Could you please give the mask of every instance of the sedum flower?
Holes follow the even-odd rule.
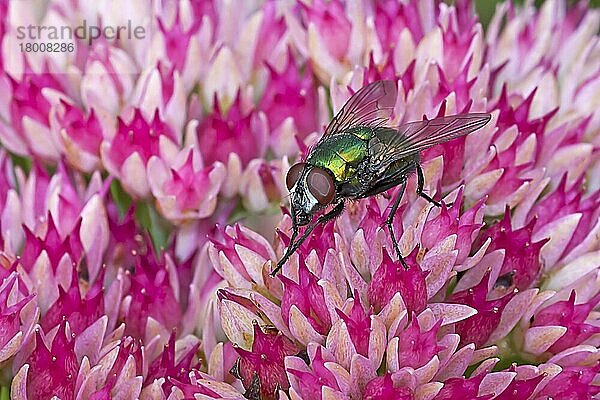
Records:
[[[135,1],[125,6],[149,35],[140,42],[103,38],[89,45],[77,40],[73,54],[12,54],[9,32],[30,21],[75,25],[84,17],[110,25],[122,21],[122,11],[101,3],[73,2],[71,10],[52,0],[42,9],[34,2],[0,3],[0,66],[0,246],[0,394],[9,386],[11,398],[109,399],[423,399],[589,399],[599,395],[598,307],[600,293],[600,183],[597,44],[600,13],[582,3],[571,7],[563,0],[548,0],[539,7],[501,3],[485,32],[474,13],[472,2],[399,1],[180,1],[161,1],[151,7]],[[377,79],[392,79],[398,84],[391,125],[465,112],[489,112],[493,119],[481,130],[421,153],[426,193],[443,204],[437,208],[416,194],[417,178],[410,176],[392,227],[408,268],[397,261],[385,222],[399,188],[347,204],[343,215],[314,230],[274,278],[269,274],[291,240],[292,221],[284,181],[289,166],[308,154],[331,116],[362,86]]]
[[[254,323],[254,335],[251,352],[240,347],[235,347],[235,351],[239,354],[239,358],[235,367],[235,373],[247,389],[247,393],[258,393],[263,398],[276,398],[276,393],[281,389],[285,390],[288,389],[284,360],[286,356],[297,354],[298,350],[296,346],[279,332],[270,332],[268,329],[264,331],[259,327],[258,323]]]
[[[375,271],[372,277],[367,290],[367,294],[369,301],[375,308],[375,310],[382,310],[392,299],[396,293],[400,293],[407,309],[410,313],[414,312],[419,313],[425,308],[427,301],[426,281],[427,271],[422,271],[416,260],[418,249],[414,249],[411,253],[405,260],[410,269],[406,270],[399,261],[392,261],[387,251],[383,251],[383,260],[381,264]]]
[[[175,156],[177,149],[177,140],[172,128],[163,121],[156,109],[152,118],[146,119],[140,109],[136,109],[131,119],[127,122],[119,117],[117,130],[112,140],[103,142],[101,149],[102,159],[108,171],[120,178],[123,186],[135,197],[144,198],[150,194],[150,189],[145,175],[148,162],[152,156],[157,155],[169,160]]]
[[[328,308],[325,299],[325,294],[323,288],[319,286],[317,277],[303,264],[301,264],[298,273],[298,283],[284,276],[280,278],[284,286],[284,292],[281,302],[281,311],[284,321],[298,329],[297,335],[307,336],[311,335],[318,340],[319,335],[323,335],[330,331],[332,323]]]
[[[590,313],[600,300],[598,293],[586,302],[579,304],[575,304],[576,296],[574,289],[567,300],[559,301],[536,311],[532,317],[530,329],[539,330],[546,333],[547,339],[545,345],[551,345],[543,350],[556,354],[579,345],[586,344],[589,339],[598,332],[599,328],[595,325],[589,323],[595,320],[587,321],[590,316]]]
[[[91,172],[97,169],[100,165],[100,161],[99,157],[101,144],[104,137],[103,128],[94,108],[90,110],[86,117],[81,109],[74,105],[62,100],[61,102],[62,110],[57,110],[55,115],[57,127],[60,131],[64,152],[70,165],[74,166],[78,169],[85,172]]]
[[[358,358],[371,356],[365,349],[365,320],[356,304],[370,305],[371,322],[377,316],[392,334],[384,337],[399,356],[386,363],[393,373],[413,369],[418,383],[410,385],[398,375],[392,384],[382,383],[386,390],[404,389],[397,396],[431,393],[429,398],[508,398],[516,392],[526,397],[541,392],[547,383],[540,372],[516,380],[514,372],[490,372],[498,360],[495,355],[511,357],[505,351],[529,354],[529,347],[505,349],[504,336],[534,344],[541,334],[521,330],[531,312],[550,298],[550,293],[538,290],[546,278],[543,274],[564,255],[563,249],[573,240],[582,243],[588,234],[558,233],[549,236],[550,226],[541,235],[542,225],[580,211],[566,209],[545,219],[529,211],[537,202],[528,203],[528,191],[548,184],[555,174],[540,180],[547,149],[570,145],[568,141],[543,135],[556,111],[550,108],[536,120],[528,117],[538,94],[509,96],[506,87],[489,107],[500,110],[494,119],[498,129],[487,128],[456,143],[448,143],[425,154],[424,165],[429,193],[456,188],[456,183],[462,180],[466,186],[448,195],[455,205],[433,209],[416,200],[401,203],[402,222],[396,227],[410,267],[407,272],[391,260],[385,247],[390,245],[382,229],[388,199],[368,200],[365,208],[351,206],[336,222],[316,230],[284,269],[283,289],[263,279],[269,258],[264,252],[258,260],[246,258],[252,274],[245,268],[244,257],[228,262],[236,246],[232,243],[218,249],[225,258],[211,257],[230,286],[248,288],[258,285],[256,290],[234,300],[244,320],[262,319],[307,347],[310,363],[294,356],[286,365],[291,395],[311,398],[333,394],[352,396],[344,390],[353,386],[350,382],[363,382],[359,387],[376,378],[377,361],[369,377],[352,375]],[[482,64],[480,58],[454,70],[442,61],[433,72],[439,79],[438,92],[422,103],[423,107],[442,115],[450,110],[468,110],[476,104],[469,98],[478,90],[488,90],[485,76],[476,80],[467,76]],[[454,9],[441,7],[434,15],[443,25],[427,39],[432,26],[410,27],[409,40],[423,40],[422,46],[434,45],[433,35],[441,35],[445,52],[455,51],[466,59],[475,55],[481,35],[465,7]],[[414,68],[402,82],[404,90],[423,94],[425,85]],[[341,306],[348,297],[347,287],[353,288],[354,306],[352,315],[339,311],[331,313],[332,303]],[[573,350],[572,362],[596,362],[595,349]],[[408,117],[418,109],[412,96],[401,93]],[[285,217],[280,226],[283,245],[288,243],[289,218]],[[282,321],[273,308],[279,301],[264,299],[265,288],[281,302]],[[583,319],[576,320],[569,329],[576,336],[590,311],[586,309]],[[463,376],[466,366],[482,362],[469,378]],[[562,184],[549,190],[551,196],[566,192]],[[594,197],[580,208],[589,215]],[[564,350],[577,346],[586,339],[574,339]],[[346,331],[344,344],[342,325],[352,325],[354,329]],[[498,222],[483,217],[504,214]],[[418,9],[411,4],[397,13]],[[332,87],[332,101],[336,104],[336,88]],[[475,160],[473,165],[463,166],[468,158]],[[597,289],[591,284],[586,286],[594,294]],[[376,68],[375,59],[371,58],[371,69]],[[443,104],[436,110],[435,103],[443,100]],[[221,318],[231,318],[228,310]],[[457,18],[468,24],[457,25]],[[518,210],[511,216],[511,206]],[[404,342],[412,345],[404,350]],[[235,338],[241,337],[226,329]]]
[[[203,169],[199,152],[194,147],[181,152],[176,158],[175,164],[169,169],[161,157],[152,156],[148,164],[148,181],[153,195],[156,199],[159,210],[168,219],[176,223],[196,219],[206,218],[214,212],[217,204],[217,197],[226,174],[225,166],[221,163],[217,162]]]
[[[332,56],[338,59],[343,58],[348,50],[352,25],[344,11],[344,4],[339,1],[333,1],[329,4],[322,1],[317,1],[310,7],[304,5],[304,10],[307,16],[308,24],[308,29],[315,29],[321,39]]]
[[[13,382],[13,397],[18,398],[50,398],[54,396],[61,398],[74,398],[76,379],[79,369],[75,347],[75,341],[67,335],[67,323],[63,321],[55,334],[50,347],[47,346],[38,328],[35,337],[35,351],[28,357],[27,362]]]
[[[464,321],[460,321],[455,327],[456,331],[460,336],[463,344],[472,343],[479,347],[486,343],[490,335],[497,327],[500,322],[500,319],[507,304],[512,298],[515,293],[508,293],[498,299],[490,300],[487,299],[489,280],[489,276],[486,274],[477,286],[470,288],[465,291],[454,293],[451,299],[454,302],[472,307],[477,310],[477,314]]]
[[[244,167],[251,159],[263,156],[267,145],[267,122],[263,113],[252,110],[247,110],[243,103],[242,95],[239,91],[231,107],[225,112],[215,98],[215,112],[202,121],[196,128],[196,139],[204,160],[210,164],[216,161],[226,162],[231,152],[237,154]]]
[[[196,354],[200,345],[196,338],[188,338],[187,342],[180,348],[176,350],[175,332],[173,332],[164,347],[162,354],[153,361],[149,368],[145,383],[146,384],[153,382],[143,390],[142,396],[147,395],[150,399],[156,394],[162,394],[171,392],[171,388],[174,380],[185,380],[190,370],[198,368],[200,364],[196,361]],[[176,359],[176,351],[178,354]]]
[[[22,288],[23,283],[19,281],[17,273],[13,273],[3,279],[2,285],[0,291],[0,318],[2,322],[2,333],[0,337],[0,363],[6,364],[22,347],[23,342],[28,338],[31,333],[35,319],[35,307],[31,300],[35,297],[34,294],[25,295]]]
[[[288,132],[297,133],[297,137],[303,138],[318,129],[318,104],[317,91],[315,90],[311,68],[308,63],[302,77],[299,68],[295,65],[297,61],[289,49],[285,67],[280,72],[268,63],[269,73],[269,79],[262,95],[259,107],[265,114],[272,132],[270,145],[279,155],[290,154],[295,148],[294,138]]]
[[[23,155],[33,154],[44,159],[57,160],[60,154],[58,147],[51,130],[49,116],[52,105],[51,101],[44,95],[44,90],[54,90],[60,93],[64,91],[63,85],[47,68],[39,73],[32,72],[30,65],[24,65],[21,76],[12,76],[3,71],[2,77],[5,98],[2,102],[4,110],[0,133],[4,146],[15,153]]]
[[[408,400],[412,398],[412,394],[409,389],[401,387],[395,387],[390,374],[386,374],[382,377],[377,377],[368,382],[363,393],[364,399],[373,400],[381,400],[389,398],[394,398],[400,400]]]
[[[140,107],[146,115],[151,115],[157,109],[164,119],[172,128],[176,132],[180,132],[183,128],[185,122],[186,100],[186,92],[180,75],[178,71],[173,69],[175,66],[168,67],[159,61],[156,66],[146,69],[141,75],[137,82],[134,95]]]
[[[287,171],[288,164],[285,160],[281,162],[277,161],[268,163],[260,159],[253,159],[249,164],[242,174],[239,185],[239,190],[245,208],[253,212],[260,212],[269,209],[276,202],[285,196],[286,190],[284,187],[284,171]]]
[[[88,109],[92,108],[109,114],[113,116],[119,115],[122,105],[133,93],[135,84],[135,78],[139,72],[134,60],[126,50],[112,45],[104,41],[98,41],[93,44],[86,57],[81,80],[81,100]]]

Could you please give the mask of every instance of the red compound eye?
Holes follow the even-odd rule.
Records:
[[[321,205],[324,206],[330,204],[333,200],[335,196],[335,185],[332,177],[328,172],[321,168],[313,168],[309,173],[307,179],[307,185],[310,192]]]
[[[297,163],[290,168],[287,174],[286,180],[286,184],[289,191],[295,185],[302,174],[306,165],[305,163]]]

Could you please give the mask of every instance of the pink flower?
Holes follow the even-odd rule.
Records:
[[[172,286],[173,275],[169,275],[170,266],[166,263],[162,265],[150,255],[143,258],[137,257],[134,273],[129,275],[131,280],[129,292],[124,301],[122,313],[122,320],[127,321],[126,328],[127,333],[135,337],[143,338],[148,331],[149,320],[156,320],[162,329],[171,330],[178,327],[182,317],[182,313],[175,295],[177,289]]]
[[[311,361],[311,366],[309,371],[305,371],[293,369],[289,369],[291,376],[295,377],[297,382],[295,387],[301,396],[308,398],[317,398],[321,397],[322,387],[326,386],[332,389],[339,392],[339,386],[333,373],[325,366],[326,360],[323,359],[322,350],[319,346],[316,351],[314,356]]]
[[[376,3],[375,22],[376,31],[379,39],[386,51],[395,47],[401,33],[407,28],[413,40],[420,41],[424,34],[419,15],[418,5],[414,3],[403,4],[392,1],[384,1]]]
[[[465,261],[472,246],[474,237],[476,236],[483,224],[479,222],[483,209],[484,199],[480,200],[477,205],[469,209],[459,217],[459,211],[462,204],[462,189],[451,207],[442,204],[439,214],[434,218],[428,221],[423,229],[421,240],[422,244],[427,248],[432,248],[443,239],[451,235],[457,235],[455,248],[458,250],[457,263],[461,263]]]
[[[375,272],[369,284],[367,293],[370,303],[374,305],[376,311],[383,309],[390,301],[396,293],[400,293],[409,312],[414,312],[419,313],[425,308],[427,300],[427,295],[425,279],[428,273],[420,268],[416,260],[418,249],[414,249],[405,261],[409,267],[407,271],[399,261],[393,262],[386,250],[383,253],[383,261],[381,265]]]
[[[60,131],[64,152],[70,164],[85,172],[91,172],[99,168],[100,162],[99,156],[101,143],[104,137],[103,128],[97,115],[94,109],[91,109],[85,117],[83,111],[74,105],[62,100],[61,102],[62,110],[57,111],[55,118]]]
[[[487,299],[489,276],[486,275],[478,285],[465,291],[459,292],[454,294],[451,299],[454,302],[467,305],[477,310],[477,314],[456,324],[456,332],[460,335],[462,344],[474,343],[478,347],[482,346],[488,339],[491,333],[495,330],[499,323],[504,309],[507,303],[511,300],[513,293],[509,293],[498,299],[492,300]]]
[[[591,324],[586,322],[592,309],[600,302],[600,294],[598,294],[587,302],[575,305],[575,291],[572,291],[568,300],[555,303],[544,308],[537,312],[533,317],[532,326],[543,326],[558,325],[567,329],[563,333],[552,345],[548,350],[554,353],[557,353],[585,342],[592,336],[600,332],[600,327]]]
[[[134,79],[140,71],[134,61],[126,50],[110,45],[104,41],[95,41],[85,60],[85,66],[80,89],[83,103],[87,108],[105,112],[113,116],[118,115],[124,102],[133,92],[135,83]]]
[[[258,212],[266,210],[275,202],[280,202],[287,194],[287,190],[284,185],[287,163],[282,163],[276,162],[268,163],[260,159],[256,159],[251,161],[241,177],[239,185],[239,190],[242,197],[245,208],[253,212]]]
[[[170,169],[160,157],[153,156],[148,163],[148,181],[153,194],[157,200],[158,209],[167,218],[176,223],[184,222],[193,219],[206,218],[214,212],[217,204],[217,197],[226,174],[225,167],[219,161],[203,169],[199,152],[194,148],[180,153],[176,158],[174,164]]]
[[[188,346],[184,353],[180,349],[177,361],[175,355],[176,350],[175,341],[175,332],[173,332],[169,338],[168,343],[164,345],[163,353],[153,361],[149,368],[145,383],[148,384],[156,380],[163,380],[161,387],[164,393],[169,393],[173,384],[173,380],[185,380],[190,371],[199,367],[199,362],[195,361],[197,359],[196,354],[200,346],[196,340],[194,344]]]
[[[526,226],[517,230],[512,230],[508,209],[506,210],[504,219],[482,234],[480,240],[482,243],[486,238],[491,238],[491,243],[487,250],[490,252],[499,249],[503,249],[505,254],[503,266],[500,273],[502,277],[506,277],[507,284],[506,287],[515,287],[520,290],[526,289],[537,279],[542,267],[540,260],[540,250],[547,241],[547,239],[536,242],[532,242],[532,224],[534,221]]]
[[[263,331],[256,322],[254,325],[254,338],[251,351],[245,350],[239,347],[235,347],[236,352],[240,355],[235,368],[247,391],[253,391],[258,389],[262,398],[269,399],[274,399],[278,390],[282,389],[286,390],[289,386],[284,365],[284,360],[287,355],[295,355],[298,351],[295,345],[279,332],[274,332],[267,329]]]
[[[215,112],[204,119],[196,129],[197,142],[205,163],[210,164],[216,161],[226,162],[230,153],[236,153],[245,167],[251,159],[263,156],[267,145],[267,125],[263,114],[243,109],[240,92],[227,112],[222,111],[215,97]]]
[[[309,32],[312,25],[325,45],[331,55],[338,59],[342,59],[348,50],[352,25],[346,16],[343,3],[336,0],[326,3],[321,0],[316,0],[312,6],[302,5],[307,17]]]
[[[600,194],[597,192],[584,198],[584,189],[579,180],[573,184],[571,188],[567,190],[567,174],[565,174],[556,189],[534,205],[529,214],[534,216],[535,220],[533,232],[540,233],[562,220],[577,216],[577,221],[571,238],[560,253],[556,255],[559,259],[567,255],[581,243],[582,243],[592,230],[598,219],[598,213],[600,201]]]
[[[103,279],[102,274],[96,283],[86,294],[83,299],[81,295],[77,271],[73,269],[71,285],[67,291],[58,286],[59,295],[58,298],[46,312],[41,321],[41,326],[43,330],[47,332],[64,321],[68,321],[71,332],[76,336],[81,333],[104,314],[104,292],[101,286]]]
[[[7,99],[6,104],[8,114],[5,115],[9,122],[0,124],[0,135],[8,149],[21,155],[33,154],[44,159],[57,160],[59,156],[57,143],[51,131],[49,116],[52,104],[44,91],[50,89],[60,92],[64,90],[62,83],[52,74],[47,70],[41,73],[33,73],[27,64],[21,77],[14,77],[3,73],[4,87]]]
[[[543,375],[538,375],[533,377],[525,379],[514,379],[499,396],[496,397],[496,399],[505,400],[509,400],[515,398],[529,398],[533,393],[537,387],[544,377]]]
[[[157,109],[164,120],[175,132],[182,131],[185,122],[186,104],[186,92],[180,74],[176,69],[176,66],[169,67],[159,61],[156,66],[149,68],[142,72],[142,76],[138,80],[134,96],[145,115],[151,115]]]
[[[385,374],[384,376],[375,378],[367,383],[363,395],[365,400],[382,400],[392,398],[399,400],[410,400],[413,396],[410,389],[399,387],[394,387],[390,374]]]
[[[478,394],[480,385],[484,375],[480,375],[475,377],[467,379],[463,378],[453,378],[446,381],[443,388],[437,393],[436,398],[444,400],[449,400],[457,398],[465,398],[481,400],[488,400],[492,398],[492,395],[479,396]]]
[[[9,277],[4,279],[0,288],[0,321],[2,328],[0,336],[0,362],[4,363],[13,356],[20,350],[25,337],[30,333],[28,330],[32,329],[34,321],[32,312],[24,309],[25,306],[30,303],[34,296],[33,294],[25,295],[19,292],[19,287],[23,285],[18,279],[16,274],[11,274]]]
[[[288,50],[287,65],[280,71],[269,65],[269,80],[261,98],[260,107],[267,117],[271,130],[275,130],[290,117],[301,138],[318,129],[317,110],[317,94],[314,87],[311,68],[308,64],[302,76],[301,75],[292,52]],[[291,149],[285,149],[287,154]],[[276,136],[272,138],[277,140]]]
[[[55,271],[58,267],[64,256],[68,256],[72,262],[78,262],[82,254],[82,249],[78,236],[70,236],[64,239],[57,229],[51,214],[48,214],[46,231],[43,237],[38,237],[25,227],[26,238],[21,261],[27,271],[32,268],[43,251],[48,258],[49,264]]]
[[[181,12],[179,7],[175,4],[175,19],[169,27],[162,17],[157,18],[157,23],[162,35],[164,49],[165,55],[165,59],[169,60],[175,69],[180,71],[190,67],[186,64],[190,58],[190,53],[191,49],[190,42],[193,36],[198,30],[201,24],[201,19],[195,19],[193,23],[184,23],[181,18]]]
[[[284,17],[277,14],[277,2],[273,1],[267,1],[262,8],[262,18],[260,30],[257,36],[257,44],[254,56],[254,67],[260,69],[265,62],[269,62],[273,57],[272,51],[285,42],[284,37],[287,28],[285,22]]]
[[[84,17],[111,27],[124,19],[98,2],[74,2],[70,8],[51,0],[42,10],[33,2],[0,3],[0,66],[0,205],[0,392],[20,400],[56,397],[63,399],[333,399],[590,399],[600,394],[598,303],[600,299],[600,159],[598,155],[600,64],[597,54],[599,12],[582,4],[572,7],[563,0],[550,0],[539,6],[502,3],[484,30],[470,2],[398,1],[184,1],[162,1],[149,8],[127,3],[122,10],[145,28],[145,39],[99,38],[91,44],[76,39],[73,53],[17,52],[10,34],[28,23],[75,26]],[[438,208],[416,194],[417,176],[409,176],[392,227],[408,269],[396,257],[386,222],[399,187],[349,203],[340,217],[315,228],[274,278],[270,273],[290,242],[293,229],[285,177],[291,165],[311,152],[325,125],[359,87],[378,79],[394,80],[397,90],[390,125],[468,112],[489,112],[492,120],[482,129],[421,153],[425,193],[444,204]]]
[[[324,262],[328,250],[336,245],[334,234],[334,227],[332,224],[330,224],[317,226],[310,237],[303,243],[298,250],[298,253],[305,258],[308,258],[310,254],[314,252],[320,261]],[[289,237],[280,230],[278,234],[282,242],[285,246],[289,246]],[[285,214],[288,214],[287,210]]]
[[[40,330],[36,331],[35,340],[35,349],[27,360],[27,366],[24,370],[28,380],[25,393],[15,393],[15,397],[28,398],[48,398],[55,396],[64,399],[74,399],[76,380],[78,372],[78,361],[75,352],[75,340],[67,335],[67,322],[62,322],[51,343],[50,347],[47,346]]]
[[[416,369],[426,364],[443,348],[438,345],[437,336],[440,326],[441,320],[429,330],[422,331],[417,319],[414,315],[411,322],[403,331],[397,332],[398,342],[398,354],[397,362],[399,366],[403,367],[407,366]]]
[[[299,282],[297,283],[284,276],[280,277],[284,285],[284,294],[282,300],[281,309],[283,318],[291,325],[294,321],[296,313],[298,310],[301,314],[315,331],[321,334],[327,333],[331,327],[331,317],[326,306],[325,302],[323,289],[317,283],[317,277],[312,273],[308,269],[305,264],[300,264],[299,271]]]
[[[132,119],[127,122],[120,118],[115,136],[109,141],[103,142],[101,149],[103,163],[110,172],[121,179],[123,186],[131,195],[142,198],[146,197],[150,192],[146,176],[147,163],[153,155],[170,160],[177,150],[177,140],[172,129],[160,119],[158,110],[156,110],[152,119],[146,119],[139,109],[135,109]]]
[[[349,335],[354,346],[356,352],[366,357],[369,357],[369,347],[371,347],[371,333],[377,334],[377,326],[371,322],[369,316],[364,310],[357,292],[355,292],[355,301],[350,311],[347,315],[342,311],[338,309],[336,312],[346,327],[347,334]],[[372,310],[371,309],[369,313],[370,315]]]

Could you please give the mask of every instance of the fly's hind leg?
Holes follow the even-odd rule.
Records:
[[[393,229],[393,223],[394,217],[399,206],[401,200],[405,191],[406,185],[406,181],[403,181],[399,191],[388,216],[386,222],[394,248],[398,258],[402,264],[405,269],[409,269],[403,258],[400,251]]]
[[[416,165],[417,177],[417,194],[424,199],[438,207],[441,207],[441,203],[435,200],[425,193],[423,191],[424,182],[424,178],[423,171],[420,165]]]

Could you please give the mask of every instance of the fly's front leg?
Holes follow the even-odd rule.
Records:
[[[331,220],[336,218],[343,212],[344,208],[344,202],[342,201],[336,205],[332,210],[325,214],[319,217],[315,223],[308,227],[298,241],[294,244],[293,248],[292,253],[296,251],[300,246],[308,237],[317,225],[326,223]]]
[[[405,191],[406,185],[406,181],[403,181],[400,188],[399,192],[393,204],[389,214],[387,218],[386,222],[394,248],[398,258],[401,262],[405,269],[409,269],[403,258],[400,252],[399,248],[393,229],[393,223],[394,217],[399,206],[401,200]]]
[[[423,170],[422,170],[421,166],[417,164],[416,168],[417,174],[418,187],[417,188],[417,194],[421,197],[425,199],[429,202],[437,206],[437,207],[441,207],[441,203],[436,201],[430,197],[430,196],[423,192],[424,180]]]
[[[279,260],[275,269],[271,273],[272,276],[275,276],[279,270],[283,267],[283,265],[294,252],[293,247],[295,241],[298,234],[299,228],[296,222],[295,214],[292,208],[292,233],[289,244],[283,257]]]
[[[283,265],[289,258],[300,246],[308,237],[317,225],[326,223],[340,215],[343,211],[344,207],[344,202],[340,201],[332,210],[325,214],[319,217],[315,223],[306,228],[306,229],[300,238],[294,243],[292,240],[285,254],[282,258],[278,263],[275,269],[271,272],[271,276],[275,276],[283,266]],[[297,235],[297,226],[292,236],[294,239]]]

